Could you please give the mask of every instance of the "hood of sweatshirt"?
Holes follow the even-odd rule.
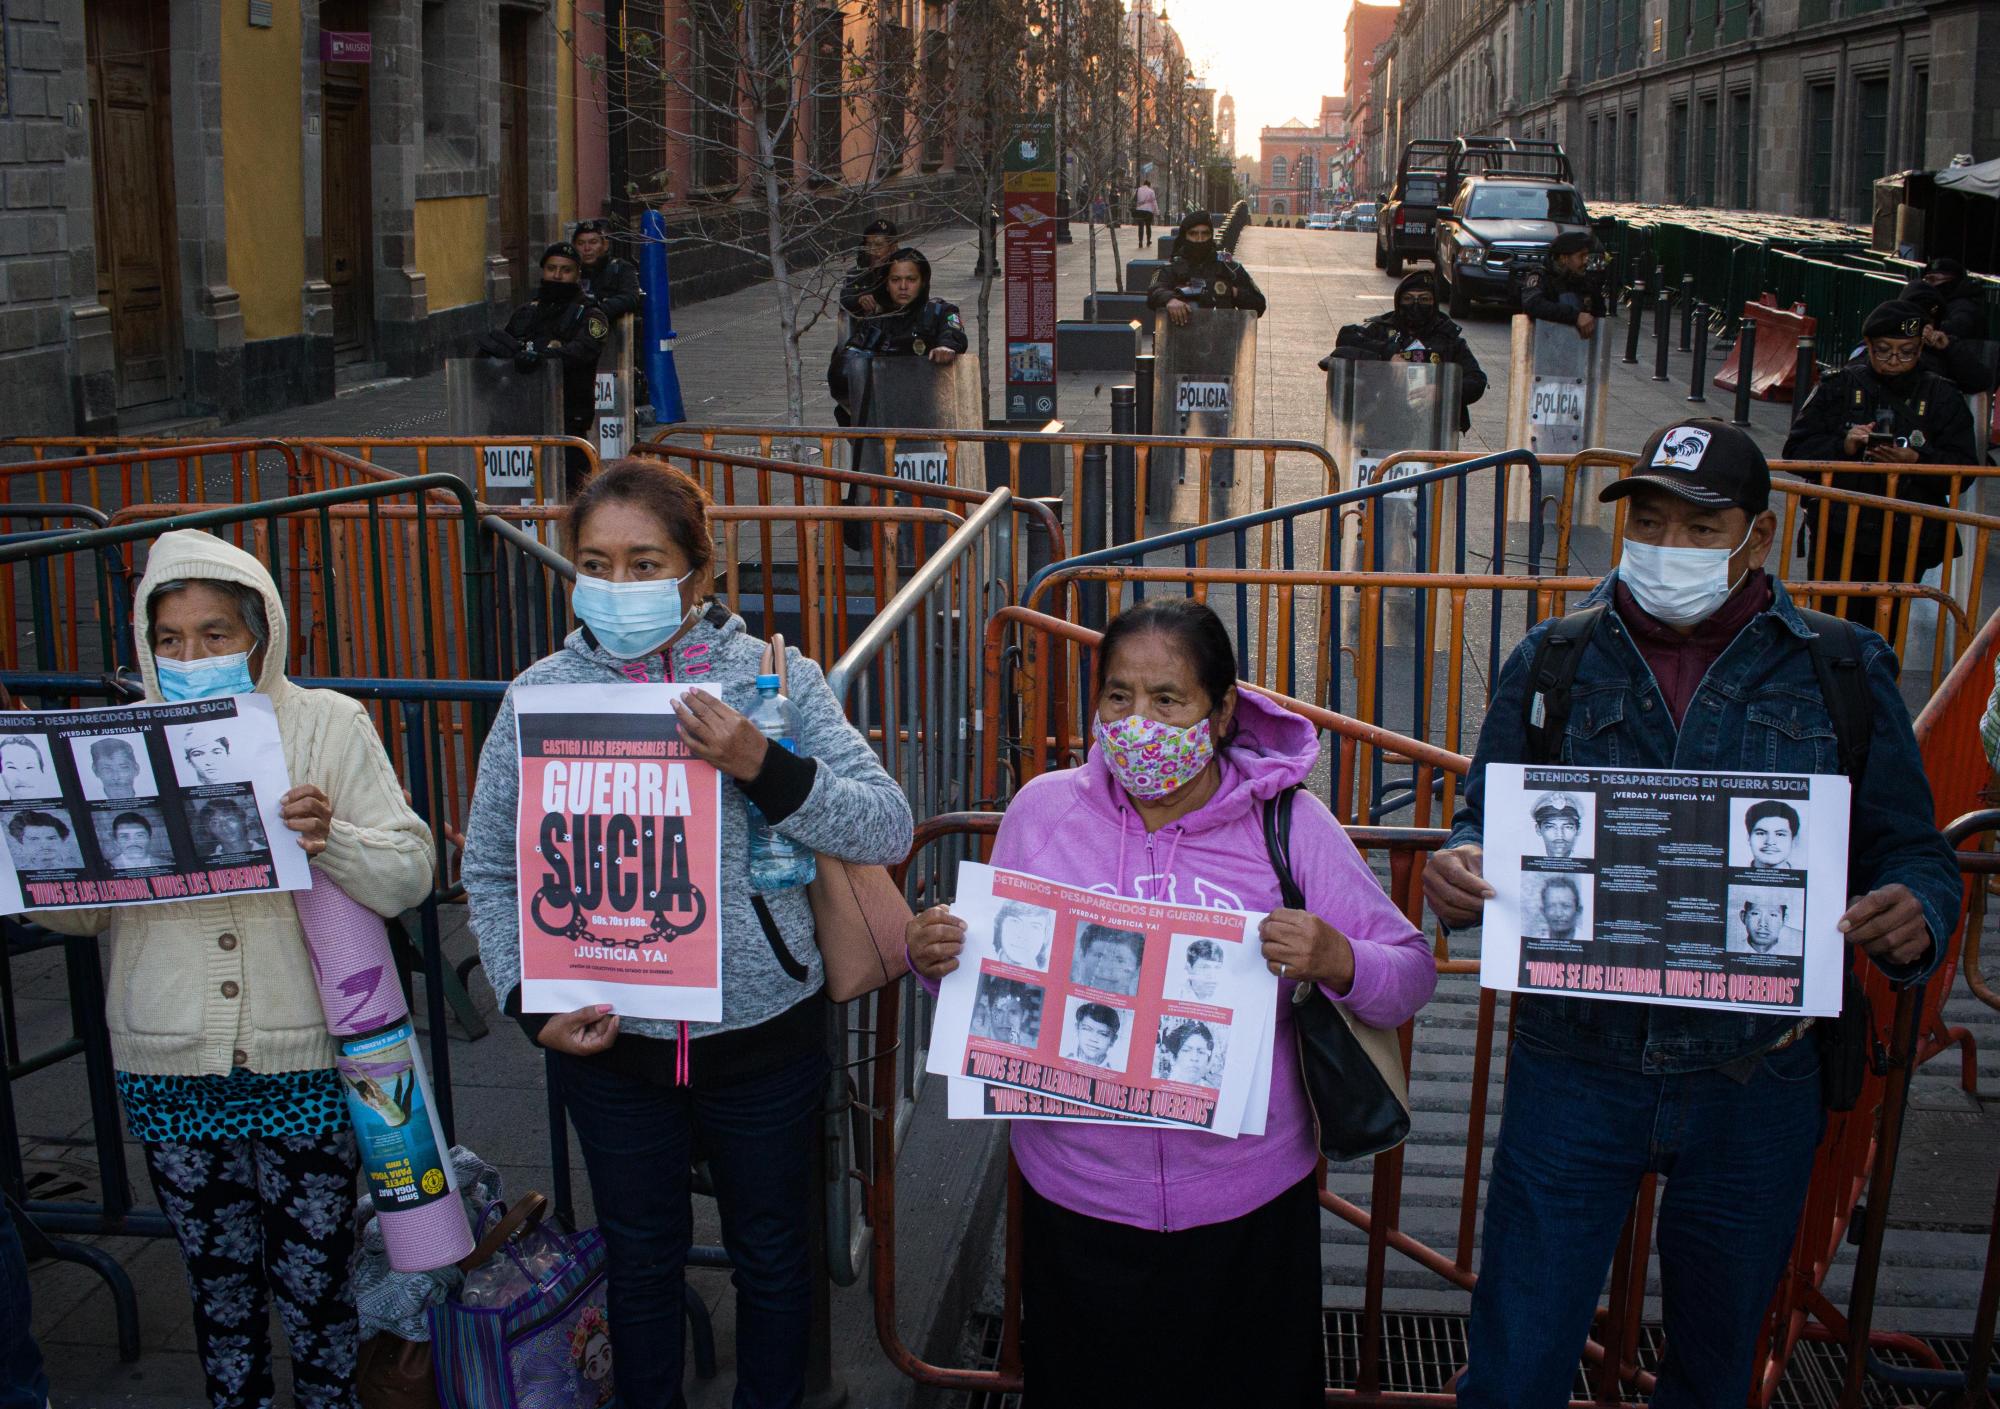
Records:
[[[256,557],[207,532],[180,529],[160,536],[152,545],[135,596],[132,613],[136,652],[149,702],[162,700],[150,638],[150,604],[153,594],[163,585],[176,582],[219,581],[250,587],[261,595],[270,639],[254,681],[259,692],[276,699],[292,687],[284,672],[290,636],[285,606],[267,569]]]

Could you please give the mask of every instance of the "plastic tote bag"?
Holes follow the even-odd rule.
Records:
[[[429,1310],[438,1391],[445,1409],[597,1409],[612,1402],[615,1393],[606,1305],[606,1254],[601,1236],[594,1228],[570,1235],[540,1221],[548,1203],[541,1194],[529,1194],[510,1208],[495,1202],[480,1221],[481,1242],[466,1262],[466,1282],[448,1301]]]

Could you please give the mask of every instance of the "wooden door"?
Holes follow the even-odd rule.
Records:
[[[500,10],[500,233],[502,253],[512,262],[515,297],[524,297],[534,281],[534,253],[530,246],[528,196],[529,67],[528,63],[529,27],[536,16],[518,9]]]
[[[365,72],[359,65],[329,64],[323,68],[323,127],[322,166],[325,278],[331,289],[336,356],[364,356],[371,341],[372,312],[369,126]]]
[[[166,9],[147,0],[90,0],[86,29],[94,185],[98,298],[111,315],[117,383],[116,404],[121,409],[170,400],[179,391],[182,349],[178,296],[167,58],[168,32]]]

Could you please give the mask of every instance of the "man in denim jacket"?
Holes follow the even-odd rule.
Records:
[[[1621,1227],[1644,1174],[1665,1177],[1657,1224],[1668,1353],[1652,1403],[1659,1409],[1743,1404],[1760,1321],[1793,1240],[1822,1126],[1818,1048],[1806,1019],[1560,996],[1518,995],[1503,1119],[1491,1177],[1460,1405],[1535,1408],[1564,1405]],[[1630,496],[1620,568],[1589,599],[1610,604],[1581,648],[1559,757],[1581,766],[1832,774],[1841,771],[1836,734],[1806,642],[1811,633],[1783,586],[1762,570],[1775,533],[1768,464],[1752,439],[1718,420],[1665,427],[1648,441],[1633,472],[1600,498]],[[1878,635],[1858,628],[1873,718],[1866,768],[1853,793],[1848,909],[1838,924],[1847,941],[1898,981],[1928,974],[1958,920],[1961,880],[1934,822],[1933,806],[1890,650]],[[1450,842],[1427,866],[1424,888],[1434,911],[1451,927],[1477,924],[1491,887],[1480,877],[1487,763],[1528,761],[1526,698],[1542,625],[1510,657],[1491,700]]]

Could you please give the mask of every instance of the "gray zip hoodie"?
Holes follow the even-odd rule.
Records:
[[[777,831],[820,852],[857,864],[891,864],[907,855],[914,827],[908,802],[862,735],[849,724],[817,664],[787,648],[787,694],[802,716],[801,752],[813,761],[810,788],[789,812],[760,798]],[[781,965],[752,906],[748,870],[748,831],[743,792],[725,777],[721,829],[722,1022],[687,1024],[690,1038],[753,1027],[779,1015],[822,988],[823,972],[805,888],[764,897],[786,947],[805,977],[794,977]],[[484,745],[472,801],[461,868],[482,963],[495,993],[505,1002],[520,982],[519,871],[515,849],[519,773],[516,725],[511,687]],[[595,646],[581,629],[571,633],[560,650],[523,671],[513,685],[663,681],[714,685],[733,709],[750,712],[765,644],[746,633],[743,621],[715,603],[662,652],[628,663]],[[680,1023],[625,1017],[621,1033],[677,1039]],[[789,780],[803,785],[802,767]]]

